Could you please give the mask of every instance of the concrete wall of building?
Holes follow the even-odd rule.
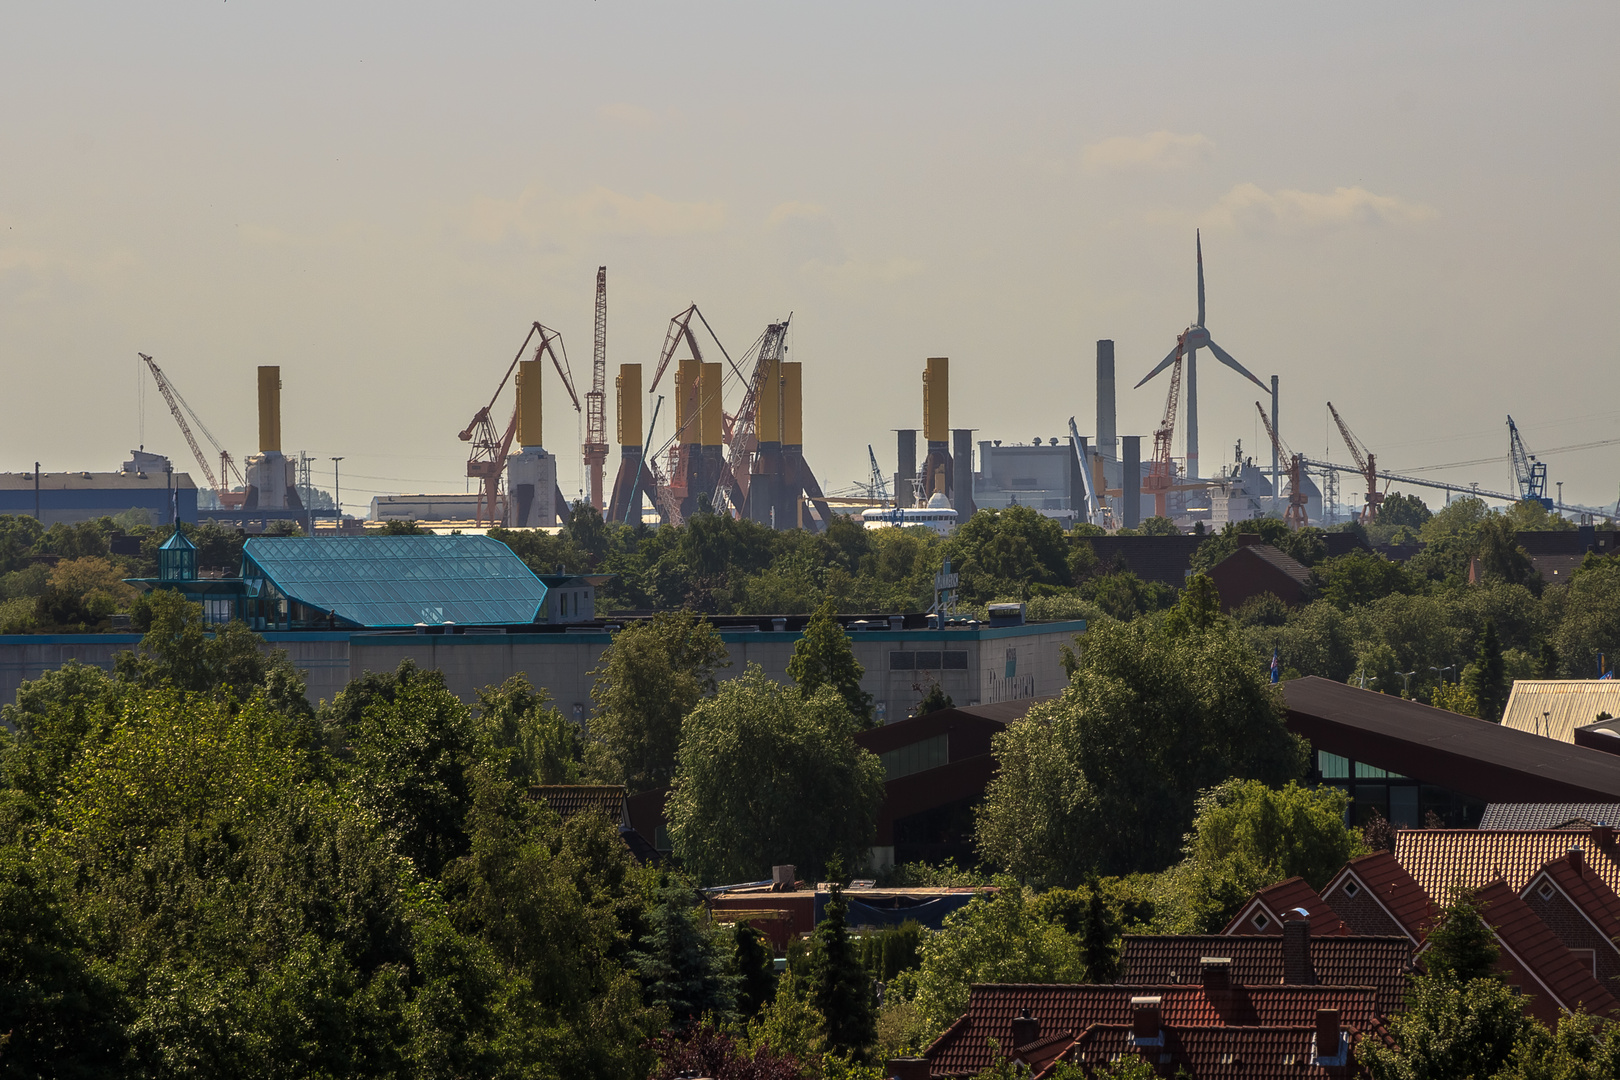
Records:
[[[347,682],[368,672],[388,673],[408,658],[422,668],[443,671],[449,690],[470,704],[480,689],[499,685],[514,674],[524,674],[534,686],[546,689],[565,716],[581,721],[590,715],[592,675],[611,639],[607,631],[583,628],[565,633],[427,635],[411,633],[286,632],[265,634],[268,647],[285,649],[293,665],[305,673],[310,702],[331,701]],[[974,630],[858,631],[852,635],[855,656],[865,669],[863,688],[872,695],[881,720],[902,720],[935,680],[959,707],[1053,695],[1067,684],[1059,650],[1085,627],[1081,621]],[[118,653],[135,648],[140,639],[134,634],[18,635],[0,637],[0,701],[13,702],[20,684],[74,660],[111,671]],[[732,662],[720,677],[739,677],[750,663],[758,663],[770,677],[787,683],[787,665],[799,635],[792,632],[725,632],[721,635]]]

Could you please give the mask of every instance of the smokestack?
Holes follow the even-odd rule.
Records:
[[[1122,436],[1122,483],[1123,523],[1125,527],[1136,528],[1140,525],[1141,507],[1140,435]]]
[[[949,440],[949,391],[948,358],[928,358],[923,379],[924,438],[929,442],[943,444]]]
[[[1105,338],[1096,342],[1096,451],[1107,463],[1118,460],[1116,421],[1114,342]]]
[[[281,452],[280,394],[281,384],[279,376],[279,366],[259,366],[258,370],[259,444],[260,453]]]
[[[912,484],[917,475],[917,437],[918,433],[916,429],[898,429],[897,434],[897,489],[895,493],[895,504],[900,507],[909,507],[913,505]]]
[[[524,448],[542,446],[542,405],[541,376],[542,366],[540,360],[528,360],[519,362],[516,385],[517,410],[517,443]]]
[[[955,475],[955,487],[953,495],[953,504],[958,513],[958,523],[963,523],[976,512],[976,503],[974,499],[972,429],[953,429],[953,451]]]

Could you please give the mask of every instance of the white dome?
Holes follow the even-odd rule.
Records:
[[[951,504],[947,499],[943,492],[935,492],[928,501],[927,506],[930,508],[940,509],[938,508],[951,509]]]

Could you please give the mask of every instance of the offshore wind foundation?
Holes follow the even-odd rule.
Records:
[[[1195,232],[1195,316],[1132,389],[1143,389],[1166,373],[1164,410],[1152,431],[1121,433],[1118,420],[1116,341],[1097,339],[1093,366],[1094,434],[1083,435],[1073,416],[1054,416],[1049,434],[1014,442],[953,422],[949,357],[917,357],[921,416],[896,417],[894,469],[886,470],[869,442],[870,477],[826,492],[810,465],[814,425],[804,415],[805,384],[819,370],[789,357],[792,316],[769,322],[748,348],[734,358],[695,303],[672,316],[654,363],[618,363],[612,385],[618,465],[611,488],[605,482],[612,447],[607,439],[607,269],[596,270],[590,390],[578,394],[560,330],[534,319],[490,396],[457,435],[467,447],[465,493],[376,495],[369,516],[375,521],[406,518],[465,528],[554,528],[567,520],[573,506],[560,481],[573,450],[545,440],[543,406],[553,378],[583,422],[580,497],[613,522],[680,524],[701,513],[729,514],[775,528],[825,529],[837,515],[859,516],[871,527],[916,523],[943,530],[984,508],[1028,507],[1068,525],[1084,521],[1110,529],[1139,527],[1151,515],[1169,519],[1182,529],[1272,515],[1296,527],[1352,519],[1373,523],[1390,485],[1480,496],[1500,503],[1532,499],[1551,509],[1594,515],[1608,510],[1568,505],[1551,497],[1546,463],[1528,451],[1518,427],[1508,417],[1511,482],[1504,491],[1388,471],[1330,402],[1326,405],[1353,466],[1295,452],[1281,431],[1280,376],[1262,380],[1216,340],[1208,327],[1202,237]],[[242,473],[154,360],[142,355],[208,483],[195,513],[258,529],[281,517],[316,523],[310,474],[311,456],[282,451],[280,366],[258,368],[258,452],[244,460]],[[1213,470],[1200,460],[1199,358],[1204,351],[1262,392],[1255,404],[1269,443],[1269,461],[1238,453]],[[0,483],[0,500],[29,502],[32,475]],[[214,447],[219,473],[198,442],[192,426]],[[133,468],[163,459],[141,450]]]

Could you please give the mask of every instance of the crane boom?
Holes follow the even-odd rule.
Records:
[[[1528,453],[1513,418],[1509,414],[1507,421],[1510,434],[1510,449],[1515,478],[1521,500],[1536,500],[1550,509],[1552,504],[1546,495],[1547,479],[1547,466]]]
[[[1330,400],[1327,404],[1331,414],[1367,485],[1365,506],[1360,519],[1363,526],[1373,524],[1384,495],[1377,487],[1376,458],[1356,439]]]
[[[603,495],[604,467],[609,450],[605,436],[606,323],[607,316],[606,267],[602,265],[598,271],[596,286],[595,327],[591,391],[586,394],[586,439],[581,451],[588,470],[591,503],[599,512],[604,508]]]
[[[869,497],[887,503],[889,499],[887,484],[876,458],[871,443],[868,448],[871,476]]]
[[[187,422],[185,413],[195,415],[152,358],[146,354],[138,353],[152,373],[158,387],[212,490],[219,496],[227,494],[221,486]],[[209,434],[209,440],[218,450],[218,445]]]
[[[1257,401],[1256,406],[1262,424],[1278,457],[1289,462],[1289,483],[1288,504],[1283,520],[1293,529],[1304,528],[1308,523],[1308,497],[1303,490],[1304,459],[1302,455],[1293,453],[1271,424],[1264,407]]]
[[[1173,438],[1180,392],[1183,367],[1183,335],[1178,341],[1163,419],[1154,436],[1154,454],[1144,486],[1154,495],[1156,516],[1168,517],[1168,493],[1174,481],[1174,467],[1171,457]]]

